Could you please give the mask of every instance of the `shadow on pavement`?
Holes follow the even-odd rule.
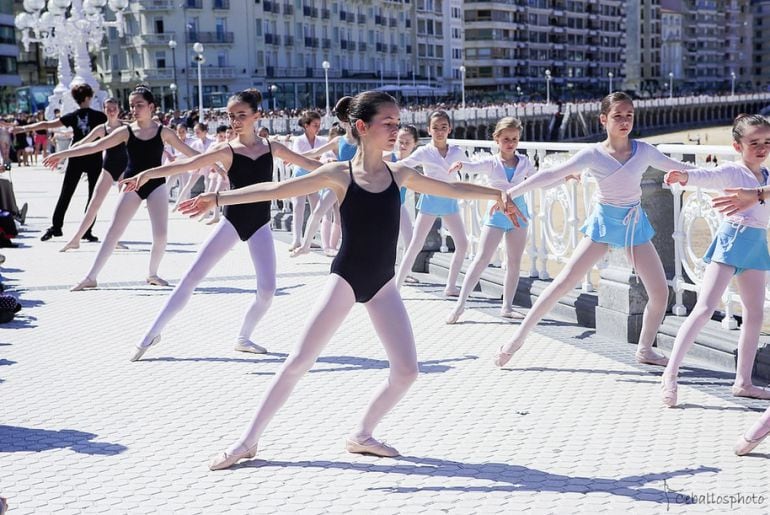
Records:
[[[398,474],[408,476],[424,476],[435,478],[437,485],[419,487],[397,486],[370,489],[394,493],[406,494],[418,492],[447,492],[452,491],[467,492],[547,492],[604,493],[661,504],[675,503],[676,492],[669,490],[666,481],[676,477],[721,472],[719,468],[703,466],[667,472],[653,473],[616,479],[556,474],[523,466],[500,463],[469,463],[433,458],[402,456],[393,459],[393,465],[382,465],[378,463],[318,461],[285,462],[277,461],[255,461],[245,462],[232,468],[300,467],[306,468],[357,470],[364,472]],[[445,478],[463,478],[487,481],[493,484],[480,486],[444,486]],[[646,486],[654,482],[659,486]]]
[[[312,368],[309,373],[356,371],[361,370],[380,370],[389,368],[389,362],[385,360],[358,357],[354,356],[321,356],[315,363],[345,365],[340,367],[324,368]],[[284,353],[268,353],[261,356],[272,356],[266,359],[254,358],[255,359],[241,358],[211,357],[189,358],[160,357],[154,358],[143,358],[141,362],[208,362],[231,363],[249,363],[256,364],[283,363],[288,356]],[[467,355],[463,357],[423,361],[418,362],[420,373],[442,373],[454,369],[448,363],[476,360],[479,356]],[[264,372],[251,372],[252,375],[275,375],[276,371]]]
[[[0,452],[38,452],[62,448],[69,448],[78,453],[96,455],[115,455],[127,450],[125,446],[119,444],[91,441],[98,436],[92,433],[66,429],[60,430],[51,430],[0,425]]]

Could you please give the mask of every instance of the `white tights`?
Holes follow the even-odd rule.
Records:
[[[408,247],[413,237],[413,230],[414,230],[410,216],[407,209],[405,205],[402,205],[400,211],[400,238],[405,252]]]
[[[223,219],[214,229],[199,251],[194,261],[169,297],[140,344],[140,347],[147,346],[156,335],[160,334],[169,321],[187,304],[197,286],[208,274],[211,270],[240,240],[235,229],[227,219]],[[276,260],[272,235],[269,222],[255,232],[246,242],[252,259],[257,281],[256,297],[246,312],[239,334],[239,338],[249,339],[255,327],[271,305],[276,286]]]
[[[78,229],[67,244],[76,247],[82,237],[95,221],[99,208],[101,207],[113,184],[112,176],[103,169],[94,190],[83,219]]]
[[[120,238],[141,204],[142,200],[136,192],[123,192],[120,196],[111,224],[104,238],[94,261],[86,277],[95,281],[99,273],[113,252]],[[168,193],[165,183],[154,190],[147,199],[147,205],[152,231],[152,244],[149,267],[149,276],[157,276],[160,262],[165,252],[167,241],[168,217]]]
[[[503,286],[503,310],[511,309],[519,279],[522,255],[525,248],[527,233],[527,228],[515,228],[507,232],[496,227],[485,226],[481,235],[479,250],[475,258],[466,273],[460,294],[455,307],[455,311],[462,312],[468,297],[478,282],[483,271],[489,264],[502,238],[505,237],[507,265]]]
[[[594,242],[589,238],[584,238],[578,245],[570,260],[553,281],[538,298],[514,334],[512,339],[502,348],[503,352],[514,351],[522,345],[528,334],[562,297],[570,292],[605,254],[609,248],[607,244]],[[657,331],[665,315],[668,299],[668,287],[662,263],[652,243],[648,242],[633,247],[634,267],[646,290],[648,297],[648,302],[644,310],[642,327],[637,352],[643,354],[651,354]],[[627,251],[627,256],[631,259],[630,247]]]
[[[331,190],[327,190],[321,194],[320,201],[313,209],[305,229],[304,236],[300,250],[300,254],[309,251],[314,237],[322,221],[329,225],[326,234],[326,242],[323,229],[322,232],[322,245],[325,251],[336,247],[336,240],[340,231],[339,221],[340,221],[339,209],[334,207],[338,199]],[[330,211],[334,208],[334,222],[331,222],[332,213]],[[335,244],[333,248],[331,244],[334,238]]]
[[[348,314],[355,302],[353,291],[350,285],[339,276],[332,274],[304,329],[297,347],[293,350],[263,396],[256,413],[238,441],[226,451],[231,454],[254,447],[272,418],[283,405],[300,379],[311,367]],[[418,367],[414,339],[409,318],[402,300],[395,286],[395,282],[391,279],[371,300],[364,304],[377,334],[386,352],[390,365],[388,377],[376,391],[356,429],[351,436],[361,442],[371,437],[376,426],[404,395],[417,377]]]
[[[296,197],[292,199],[293,207],[292,230],[293,237],[291,247],[296,248],[302,246],[302,233],[305,211],[305,201],[307,200],[310,204],[311,212],[313,212],[319,202],[320,197],[318,193],[312,193],[312,194]]]
[[[455,290],[458,276],[467,251],[468,243],[460,213],[454,213],[449,215],[442,216],[442,223],[448,230],[454,242],[455,250],[450,265],[446,286],[447,291]],[[398,271],[396,284],[399,288],[403,283],[405,278],[411,271],[418,254],[422,249],[426,238],[434,223],[436,216],[420,213],[416,218],[413,235],[404,255]]]
[[[740,331],[735,386],[739,388],[751,387],[752,383],[751,374],[757,350],[762,323],[766,276],[765,271],[749,269],[735,276],[741,300],[743,321]],[[710,319],[719,305],[722,295],[735,272],[735,267],[711,261],[706,268],[701,289],[695,306],[678,331],[668,365],[664,373],[673,379],[677,376],[685,356],[692,346],[697,335]]]

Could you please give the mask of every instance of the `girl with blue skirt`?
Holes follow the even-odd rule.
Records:
[[[445,296],[459,297],[460,289],[455,285],[468,247],[468,242],[456,199],[428,194],[420,195],[417,207],[418,215],[415,221],[413,236],[401,263],[397,275],[397,284],[399,288],[411,270],[418,253],[422,250],[425,240],[435,221],[438,216],[451,235],[455,249],[450,265],[446,287],[444,291]],[[452,183],[458,181],[458,174],[448,172],[452,163],[467,159],[465,152],[458,146],[448,144],[447,139],[451,131],[451,123],[446,111],[435,111],[428,118],[428,130],[432,142],[418,149],[412,155],[398,162],[409,167],[421,166],[425,176],[445,182]]]
[[[649,299],[644,311],[642,328],[635,359],[640,363],[665,366],[667,361],[665,357],[655,352],[652,347],[667,307],[668,287],[662,263],[651,241],[654,232],[640,204],[642,175],[650,166],[664,171],[693,167],[669,158],[649,144],[629,138],[634,119],[634,107],[631,99],[626,93],[616,92],[605,97],[601,102],[600,121],[608,133],[605,140],[579,152],[562,165],[538,173],[533,177],[507,191],[512,199],[534,189],[554,186],[570,175],[588,172],[597,180],[597,200],[581,231],[587,236],[577,246],[570,260],[554,280],[539,297],[514,334],[512,339],[500,348],[495,360],[496,366],[503,367],[524,343],[527,335],[562,297],[575,287],[586,274],[606,253],[610,247],[624,248],[646,290]]]
[[[512,304],[518,283],[522,256],[526,245],[527,223],[522,221],[520,227],[515,227],[506,215],[497,211],[485,216],[483,223],[484,227],[480,237],[480,249],[465,275],[460,295],[454,308],[446,320],[446,324],[455,324],[464,311],[466,300],[477,284],[482,273],[491,261],[495,251],[503,238],[505,239],[506,255],[506,268],[503,289],[503,303],[500,315],[507,318],[522,317],[512,310]],[[476,161],[461,161],[453,164],[451,171],[460,171],[473,174],[484,174],[490,187],[506,190],[522,182],[536,171],[527,156],[516,153],[523,125],[517,118],[505,117],[497,123],[493,136],[499,150],[498,154]],[[523,195],[512,199],[524,216],[529,217],[527,207]]]
[[[741,326],[738,347],[736,376],[732,391],[735,396],[770,400],[770,392],[752,384],[752,370],[757,350],[762,323],[767,271],[770,267],[766,233],[770,214],[770,206],[763,201],[727,217],[721,223],[714,238],[703,259],[707,263],[697,303],[678,331],[669,363],[664,372],[662,380],[662,402],[671,408],[677,404],[677,378],[680,366],[698,334],[720,304],[721,298],[731,279],[735,277],[741,301],[743,322]],[[721,165],[716,168],[669,172],[664,179],[667,184],[678,184],[721,190],[731,187],[754,188],[759,199],[758,189],[768,184],[768,170],[762,165],[770,152],[770,122],[761,115],[741,115],[735,120],[733,128],[734,148],[742,155],[738,161]],[[756,433],[746,439],[756,439]],[[770,422],[765,432],[770,430]]]
[[[295,152],[300,154],[310,152],[327,144],[327,138],[317,135],[321,127],[321,115],[314,111],[307,111],[300,117],[299,125],[305,132],[295,140],[292,149]],[[290,246],[290,251],[301,246],[301,242],[305,211],[305,201],[310,204],[311,211],[315,209],[320,200],[319,194],[315,192],[306,196],[302,196],[292,199],[293,210],[292,223],[292,242]],[[293,177],[301,177],[310,173],[311,171],[298,166],[294,168]]]
[[[305,229],[301,245],[291,250],[291,257],[295,257],[309,252],[314,236],[321,226],[321,243],[322,249],[326,255],[332,257],[336,254],[341,234],[339,206],[334,195],[332,195],[330,190],[326,189],[320,193],[320,201],[313,209]],[[345,96],[340,99],[335,106],[333,112],[338,119],[340,128],[345,132],[341,135],[330,139],[327,144],[304,155],[313,158],[319,158],[325,154],[333,155],[333,160],[340,161],[349,161],[355,156],[358,146],[356,140],[352,137],[348,114],[349,106],[353,97]]]

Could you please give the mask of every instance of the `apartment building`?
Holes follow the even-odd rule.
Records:
[[[726,91],[730,89],[732,73],[740,84],[751,80],[751,62],[752,56],[751,37],[752,18],[749,0],[683,0],[684,21],[684,75],[682,83],[683,92]]]
[[[491,3],[471,0],[464,3],[466,85],[471,89],[532,97],[544,97],[547,88],[553,97],[570,98],[599,94],[608,90],[610,81],[614,79],[614,90],[618,88],[624,77],[625,49],[626,45],[624,1],[614,0],[597,1],[585,0],[511,0]]]
[[[659,90],[662,75],[661,64],[661,33],[662,29],[660,0],[627,0],[625,7],[626,33],[626,43],[624,67],[625,77],[622,88],[642,93],[653,94]]]
[[[753,19],[752,30],[752,68],[750,72],[753,83],[753,87],[766,91],[770,88],[770,40],[767,36],[767,32],[770,28],[770,0],[753,0],[751,3],[751,15]]]
[[[445,94],[459,79],[458,71],[462,58],[462,20],[459,0],[392,0],[382,2],[313,0],[258,0],[242,3],[238,0],[183,0],[182,9],[172,0],[134,0],[129,10],[126,35],[120,39],[113,30],[97,60],[97,71],[109,89],[123,100],[137,82],[147,83],[162,97],[166,108],[175,104],[170,84],[175,84],[176,105],[185,109],[198,104],[198,67],[193,46],[198,41],[204,46],[201,76],[204,106],[222,105],[230,92],[256,86],[264,93],[266,106],[286,107],[325,106],[327,75],[330,100],[366,89],[379,88],[401,92],[413,85],[430,85],[431,89],[413,88],[421,93]]]
[[[684,77],[684,21],[683,0],[661,0],[661,47],[660,51],[661,61],[661,75],[663,78],[674,77],[680,78]]]

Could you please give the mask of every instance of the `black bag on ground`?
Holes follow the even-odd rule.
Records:
[[[8,211],[4,211],[0,210],[0,234],[2,234],[9,239],[18,236],[18,230],[15,223],[13,215]]]
[[[0,294],[0,323],[6,323],[12,321],[16,312],[20,310],[22,306],[14,297],[10,295]]]

